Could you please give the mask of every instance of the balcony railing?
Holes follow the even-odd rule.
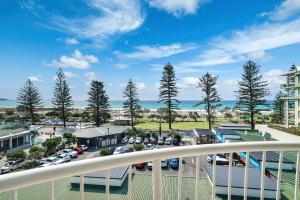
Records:
[[[132,165],[138,163],[153,161],[152,178],[152,199],[159,200],[163,199],[162,180],[161,160],[173,157],[179,158],[178,183],[178,188],[182,186],[182,158],[185,157],[196,157],[196,166],[194,199],[199,199],[198,182],[199,184],[199,170],[200,166],[199,159],[201,155],[213,154],[212,171],[212,195],[210,199],[216,199],[216,173],[218,173],[216,165],[216,153],[229,153],[228,178],[228,188],[227,186],[228,199],[231,199],[232,189],[232,179],[233,175],[232,156],[234,152],[245,152],[245,160],[249,162],[249,152],[262,152],[262,159],[260,169],[260,199],[264,199],[265,195],[265,181],[261,181],[265,179],[266,157],[266,152],[273,151],[278,151],[279,155],[276,194],[276,199],[280,200],[281,188],[281,179],[282,171],[283,153],[287,151],[297,151],[294,195],[294,199],[297,200],[298,196],[300,157],[300,142],[274,142],[250,142],[197,145],[160,149],[116,155],[111,156],[94,158],[83,160],[47,167],[12,173],[0,176],[0,192],[7,192],[11,191],[11,199],[18,200],[18,191],[26,187],[40,184],[47,183],[49,188],[48,193],[50,200],[54,200],[57,187],[55,187],[55,181],[64,178],[76,175],[80,176],[80,181],[78,195],[78,199],[85,200],[84,174],[101,170],[106,170],[106,186],[110,185],[110,169],[123,166],[129,166],[128,175],[128,190],[127,195],[128,199],[132,200]],[[247,199],[248,193],[248,176],[249,168],[247,163],[244,168],[244,180],[243,189],[244,199]],[[110,199],[110,187],[105,187],[106,199]],[[182,191],[179,189],[176,192],[177,199],[182,199]],[[69,199],[75,200],[70,197]]]

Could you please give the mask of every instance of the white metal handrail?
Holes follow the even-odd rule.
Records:
[[[76,175],[80,175],[94,171],[103,170],[108,170],[117,167],[135,164],[149,161],[153,161],[153,183],[159,184],[153,187],[153,196],[156,199],[162,199],[161,188],[161,176],[160,161],[167,158],[176,157],[181,158],[186,157],[222,153],[244,152],[261,151],[265,152],[268,151],[278,151],[282,152],[287,151],[300,151],[300,142],[283,142],[273,141],[271,142],[251,142],[231,143],[187,146],[153,150],[149,151],[136,152],[105,157],[94,158],[62,164],[50,167],[40,168],[8,174],[0,176],[0,192],[9,191],[13,191],[15,198],[13,199],[17,199],[17,189],[41,183],[48,182],[50,183],[49,190],[51,191],[50,195],[53,194],[53,181],[59,179]],[[299,169],[298,164],[295,169]],[[216,191],[214,187],[212,191]],[[294,193],[298,193],[297,189]],[[131,196],[131,190],[130,192],[130,198]],[[81,188],[83,189],[83,184]]]

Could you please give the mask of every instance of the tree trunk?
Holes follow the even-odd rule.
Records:
[[[251,130],[254,130],[255,129],[254,116],[253,110],[252,109],[250,113],[251,117]]]

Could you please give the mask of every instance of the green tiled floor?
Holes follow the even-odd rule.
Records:
[[[152,177],[149,175],[134,175],[132,182],[132,197],[136,200],[152,200]],[[70,184],[69,178],[59,180],[55,181],[55,200],[79,200],[79,187],[72,187]],[[38,185],[25,188],[19,190],[18,193],[19,200],[48,200],[48,183]],[[178,182],[178,177],[170,176],[163,176],[162,182],[163,198],[165,200],[177,200]],[[182,193],[181,200],[193,200],[195,191],[195,178],[182,178],[182,187],[181,189]],[[105,187],[89,187],[85,187],[85,200],[94,200],[105,199]],[[201,178],[198,185],[199,199],[206,200],[211,199],[211,186],[207,178]],[[121,188],[110,188],[110,200],[127,200],[127,179]],[[292,187],[283,183],[282,190],[282,200],[292,199],[293,195]],[[0,195],[0,200],[11,200],[11,192],[6,192],[1,194]],[[217,196],[217,200],[223,200],[227,199],[227,196]],[[231,197],[235,200],[240,200],[240,197]],[[248,198],[249,200],[253,200],[253,198]]]

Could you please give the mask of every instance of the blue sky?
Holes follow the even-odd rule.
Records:
[[[266,1],[256,0],[233,0],[229,1],[217,0],[83,0],[59,1],[55,0],[6,0],[0,2],[0,23],[1,27],[0,50],[1,71],[0,86],[0,97],[14,99],[19,89],[29,77],[41,91],[43,98],[48,99],[52,98],[52,91],[55,73],[60,66],[65,72],[75,100],[86,100],[89,83],[92,79],[102,80],[111,99],[116,100],[122,99],[122,92],[127,81],[131,77],[137,84],[141,99],[154,100],[158,98],[158,85],[163,65],[169,62],[175,67],[180,89],[179,99],[198,99],[202,96],[197,86],[197,79],[207,71],[219,76],[218,89],[223,99],[228,100],[235,98],[236,83],[239,79],[243,63],[250,59],[254,60],[261,65],[261,71],[265,79],[269,81],[272,94],[270,100],[279,89],[279,84],[284,82],[279,75],[284,71],[288,70],[291,65],[300,63],[300,0],[270,0]]]

